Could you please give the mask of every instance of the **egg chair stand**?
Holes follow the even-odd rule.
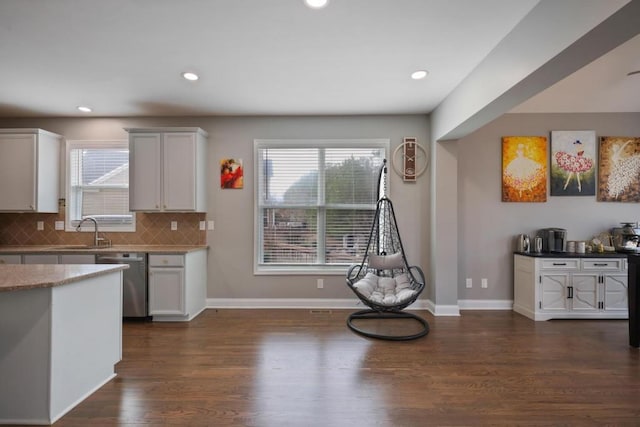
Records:
[[[425,287],[425,279],[423,271],[417,266],[409,266],[406,257],[400,237],[392,203],[386,196],[386,160],[384,160],[378,176],[378,200],[364,258],[360,263],[349,267],[346,277],[347,284],[363,304],[370,308],[350,314],[346,323],[352,331],[367,337],[378,339],[397,341],[413,340],[427,335],[430,329],[428,321],[417,315],[402,310],[414,303]],[[367,320],[385,321],[398,319],[410,321],[417,324],[417,332],[394,334],[378,333],[358,326],[354,323],[363,323]]]

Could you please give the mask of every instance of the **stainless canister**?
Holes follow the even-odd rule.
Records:
[[[542,237],[538,236],[534,238],[534,244],[533,248],[535,253],[541,253],[542,251],[543,242]]]
[[[586,250],[586,242],[584,241],[579,241],[577,242],[576,243],[576,253],[584,254]]]

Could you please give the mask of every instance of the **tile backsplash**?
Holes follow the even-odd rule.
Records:
[[[206,213],[147,213],[137,212],[136,217],[136,232],[100,232],[115,245],[200,245],[206,244],[206,232],[199,229],[200,221],[206,220]],[[90,245],[93,241],[93,232],[67,232],[63,230],[55,230],[55,221],[65,221],[65,214],[63,206],[58,214],[24,213],[0,213],[0,245]],[[176,232],[171,230],[171,221],[176,221],[178,225]],[[37,224],[41,220],[44,225],[44,230],[37,230]]]

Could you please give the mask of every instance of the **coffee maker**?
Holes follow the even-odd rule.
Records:
[[[547,253],[558,252],[565,252],[565,247],[567,231],[566,229],[558,228],[545,228],[538,231],[538,236],[542,238],[542,251]]]

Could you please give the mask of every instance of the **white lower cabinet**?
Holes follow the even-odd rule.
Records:
[[[153,316],[153,321],[189,321],[203,311],[206,305],[206,249],[182,254],[149,254],[148,282],[149,288],[149,315]]]
[[[23,257],[23,264],[58,264],[58,255],[50,254],[25,254]]]
[[[534,320],[546,320],[556,318],[570,319],[575,318],[628,318],[627,295],[627,263],[625,258],[544,258],[514,255],[514,310]]]
[[[22,262],[22,256],[17,254],[7,254],[3,255],[0,255],[0,265],[3,264],[21,264]]]

